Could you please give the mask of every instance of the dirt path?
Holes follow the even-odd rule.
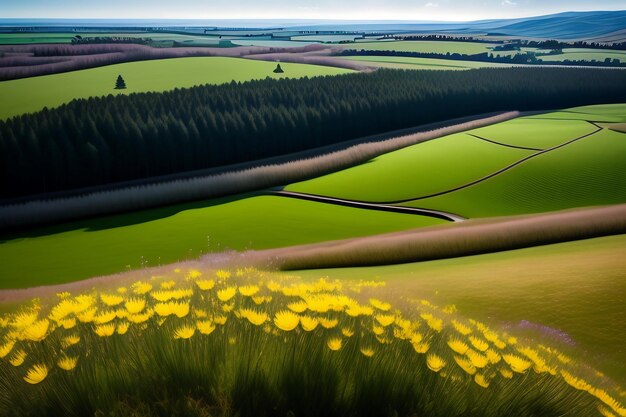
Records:
[[[420,215],[455,222],[460,222],[467,219],[455,214],[442,211],[409,207],[402,207],[383,204],[369,203],[323,196],[280,190],[278,191],[272,191],[268,192],[270,195],[293,198],[329,204],[365,209],[399,213]]]

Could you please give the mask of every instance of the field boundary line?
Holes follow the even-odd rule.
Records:
[[[541,151],[545,149],[539,148],[525,147],[507,144],[488,139],[475,134],[469,133],[465,133],[468,135],[487,142],[497,145],[516,149],[526,150],[537,151]]]

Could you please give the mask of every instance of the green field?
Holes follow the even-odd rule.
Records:
[[[624,134],[605,129],[598,133],[527,161],[512,169],[478,184],[447,194],[431,198],[413,201],[405,205],[449,211],[468,217],[484,217],[543,212],[585,206],[626,203],[626,166],[624,162],[626,155],[626,138]]]
[[[544,56],[539,57],[545,61],[583,60],[590,61],[594,60],[599,61],[603,61],[607,58],[620,60],[622,63],[626,61],[626,51],[614,50],[604,50],[580,48],[564,48],[563,54]]]
[[[623,330],[626,325],[623,309],[626,290],[626,258],[624,254],[626,235],[621,235],[476,256],[391,266],[331,269],[293,272],[298,275],[312,279],[326,276],[332,279],[354,279],[361,280],[384,279],[391,292],[432,300],[441,305],[454,304],[462,314],[501,324],[515,325],[524,320],[561,330],[569,335],[579,347],[578,351],[608,374],[622,381],[626,381],[626,352],[623,348]]]
[[[439,59],[404,57],[380,56],[347,56],[340,58],[345,60],[369,63],[381,67],[403,69],[420,69],[443,70],[461,70],[481,68],[506,67],[510,67],[513,65],[507,64],[482,62]]]
[[[381,233],[443,223],[436,219],[412,215],[357,209],[279,197],[262,196],[235,200],[207,201],[85,221],[28,232],[20,235],[0,238],[0,288],[15,288],[74,281],[94,276],[115,273],[131,268],[160,265],[196,257],[204,253],[221,251],[225,249],[262,249]]]
[[[407,199],[428,195],[456,187],[489,174],[531,154],[531,152],[497,145],[460,133],[422,143],[380,156],[364,164],[314,179],[289,185],[286,190],[349,199],[381,202]]]
[[[472,133],[487,139],[508,145],[531,148],[544,149],[559,145],[567,141],[580,136],[594,132],[597,128],[593,125],[583,120],[542,120],[527,118],[519,118],[513,120],[486,127],[473,130]]]
[[[469,42],[437,41],[381,41],[377,42],[360,42],[352,44],[341,44],[340,47],[345,49],[370,50],[390,50],[402,52],[439,53],[455,53],[471,55],[486,52],[492,52],[492,48],[497,44]]]
[[[289,63],[280,63],[285,74],[273,74],[276,63],[255,60],[221,57],[194,57],[134,62],[57,74],[0,82],[0,97],[10,97],[10,100],[0,100],[0,119],[40,110],[45,107],[52,108],[68,102],[74,99],[119,94],[154,91],[158,92],[207,84],[220,84],[232,81],[245,81],[269,77],[274,78],[294,78],[342,74],[352,72],[349,70],[324,66]],[[126,81],[127,90],[114,90],[115,80],[120,73]]]

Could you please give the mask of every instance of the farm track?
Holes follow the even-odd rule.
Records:
[[[456,222],[460,222],[467,219],[463,217],[452,213],[434,210],[409,207],[403,207],[381,204],[356,201],[323,196],[280,190],[278,191],[270,191],[269,195],[299,199],[316,202],[343,206],[357,208],[408,214],[412,214],[430,217]]]

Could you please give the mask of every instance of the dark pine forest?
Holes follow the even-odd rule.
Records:
[[[3,199],[105,184],[233,164],[300,151],[374,134],[453,118],[502,110],[544,110],[591,104],[626,101],[626,71],[616,70],[565,68],[509,68],[451,72],[447,71],[418,71],[380,70],[372,73],[293,80],[264,80],[215,86],[204,86],[162,93],[148,93],[77,100],[56,109],[21,116],[0,123],[0,195]]]

